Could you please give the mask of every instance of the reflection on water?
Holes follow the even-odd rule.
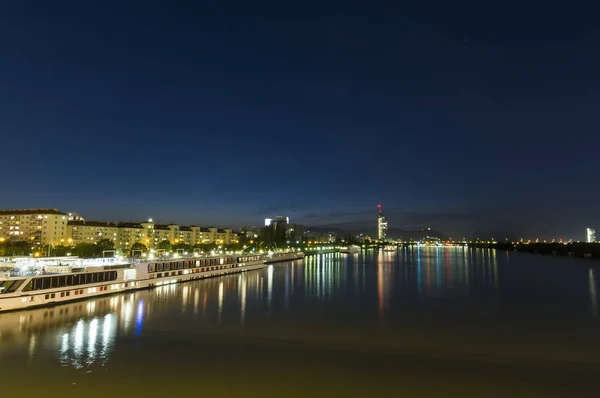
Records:
[[[330,254],[308,257],[303,261],[272,265],[262,270],[179,284],[164,285],[158,288],[23,312],[0,313],[0,357],[11,348],[22,351],[23,361],[33,366],[39,358],[51,356],[58,367],[83,370],[106,365],[120,349],[161,336],[200,340],[214,336],[242,336],[306,342],[313,344],[348,344],[355,351],[367,343],[391,349],[406,349],[457,354],[573,356],[598,353],[600,348],[596,342],[575,334],[589,330],[592,336],[600,335],[595,270],[586,268],[586,260],[527,255],[483,249],[418,247],[401,249],[397,252],[368,252],[354,255]]]
[[[591,303],[591,309],[592,315],[593,317],[597,317],[598,313],[598,306],[596,290],[596,286],[593,269],[589,269],[589,292]]]

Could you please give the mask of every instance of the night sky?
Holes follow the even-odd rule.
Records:
[[[353,2],[349,1],[292,2],[13,1],[0,4],[0,122],[2,163],[0,208],[56,207],[64,211],[77,211],[92,220],[140,220],[150,217],[165,222],[238,227],[246,223],[260,225],[265,216],[288,215],[294,221],[311,225],[375,222],[377,204],[382,204],[392,227],[410,228],[431,227],[451,235],[510,234],[514,236],[584,239],[585,226],[600,228],[598,168],[600,121],[600,25],[597,7],[570,2],[476,1]]]

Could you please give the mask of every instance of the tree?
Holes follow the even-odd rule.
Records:
[[[68,246],[60,245],[58,245],[51,248],[51,255],[54,256],[65,256],[68,254],[67,253],[71,252],[72,248]]]
[[[73,247],[72,252],[75,255],[79,257],[86,258],[92,258],[97,256],[97,247],[95,244],[89,243],[79,243]]]
[[[44,244],[46,245],[41,245],[32,249],[34,255],[43,257],[46,256],[51,257],[56,255],[54,252],[53,246],[49,244]]]
[[[31,249],[30,244],[26,241],[6,241],[1,243],[0,244],[0,254],[8,256],[25,256],[31,254]]]
[[[110,239],[100,239],[96,244],[98,251],[99,254],[102,254],[103,251],[111,251],[115,250],[115,246],[113,241]]]
[[[262,229],[262,239],[266,248],[283,248],[287,246],[286,229],[282,226],[277,226],[273,224],[267,226]]]
[[[169,240],[163,240],[158,244],[156,248],[162,250],[163,250],[166,252],[171,252],[173,248],[173,247]]]
[[[137,242],[132,245],[131,250],[132,254],[135,251],[140,251],[145,252],[147,251],[147,247],[143,244],[139,242]]]
[[[172,246],[173,250],[173,251],[177,252],[179,251],[188,252],[188,253],[193,251],[193,247],[190,245],[183,243],[178,243]]]
[[[212,243],[208,243],[204,244],[198,244],[194,245],[194,248],[200,250],[200,251],[209,252],[212,250],[216,250],[217,246],[216,244]]]

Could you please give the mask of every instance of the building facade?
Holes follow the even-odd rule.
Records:
[[[284,228],[288,241],[296,241],[300,242],[303,238],[304,232],[304,227],[299,224],[294,224],[290,223],[290,218],[286,216],[277,216],[273,218],[265,218],[265,227],[272,226],[276,228]],[[252,236],[247,234],[246,236],[248,237]],[[255,237],[259,234],[257,234],[253,237]]]
[[[592,243],[596,242],[596,238],[595,229],[591,228],[587,228],[586,232],[587,240],[588,243]]]
[[[95,243],[103,239],[111,239],[117,247],[120,243],[119,228],[117,224],[108,222],[96,222],[90,221],[91,222],[80,221],[69,221],[67,225],[67,240],[69,244],[86,243]]]
[[[273,225],[276,227],[283,227],[285,228],[289,223],[289,217],[285,216],[277,216],[274,218],[265,218],[265,226],[269,226]]]
[[[69,246],[81,243],[96,243],[101,240],[106,239],[113,241],[116,249],[127,250],[135,243],[141,243],[150,248],[157,247],[159,243],[166,240],[174,245],[183,243],[188,245],[205,244],[230,245],[239,243],[239,236],[228,228],[221,229],[212,227],[208,228],[202,228],[198,226],[182,226],[175,224],[157,224],[150,220],[141,223],[123,222],[108,222],[86,221],[77,213],[64,213],[54,209],[20,209],[18,210],[0,210],[0,242],[11,241],[27,241],[33,246],[50,245],[54,246],[61,245]]]
[[[290,241],[294,240],[292,241],[300,242],[303,238],[304,232],[304,228],[302,225],[298,224],[287,224],[286,235],[287,239],[291,240]]]
[[[17,210],[0,210],[0,242],[7,241],[27,241],[33,246],[68,244],[67,227],[68,215],[55,209],[19,209]]]
[[[240,233],[243,237],[244,236],[249,239],[253,239],[258,238],[258,237],[260,233],[260,229],[259,229],[254,226],[246,225],[241,228]]]
[[[230,229],[204,228],[196,226],[182,226],[174,224],[155,224],[151,222],[135,223],[119,223],[84,221],[70,221],[67,226],[67,240],[69,244],[88,243],[95,243],[103,239],[111,239],[114,243],[116,249],[127,250],[135,243],[141,243],[150,248],[156,248],[162,241],[169,241],[172,245],[179,244],[195,245],[200,244],[211,244],[226,245],[239,243],[239,236]]]
[[[377,221],[378,227],[378,239],[381,241],[385,241],[387,237],[388,224],[385,215],[384,215],[382,210],[381,205],[378,205],[378,217]]]

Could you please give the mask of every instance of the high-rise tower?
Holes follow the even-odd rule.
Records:
[[[387,236],[387,232],[388,226],[387,220],[382,211],[381,205],[378,205],[378,239],[381,241],[385,241]]]
[[[591,228],[587,228],[586,233],[587,237],[587,241],[588,243],[592,243],[596,242],[596,238],[595,229]]]

